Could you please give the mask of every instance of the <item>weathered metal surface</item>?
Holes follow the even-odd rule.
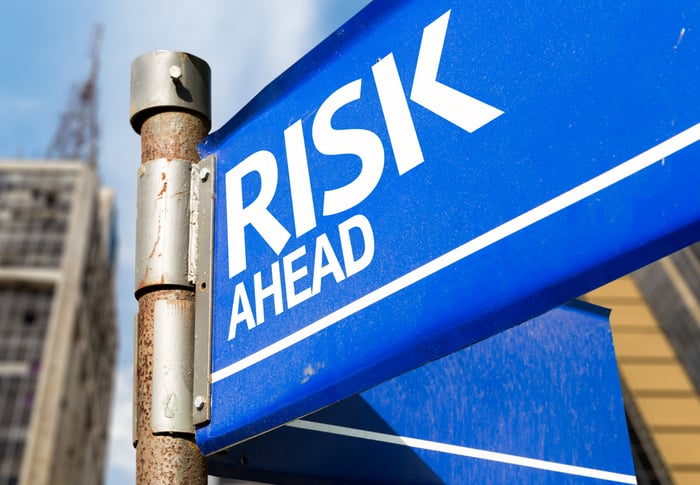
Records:
[[[142,162],[163,158],[171,160],[178,159],[189,160],[195,162],[200,160],[196,145],[207,135],[208,125],[207,120],[196,114],[184,112],[158,112],[143,122],[141,129]]]
[[[187,160],[161,158],[144,163],[138,173],[135,278],[135,288],[137,292],[145,287],[164,284],[184,286],[189,286],[188,275],[188,259],[182,256],[188,253],[190,198],[190,172],[191,162]]]
[[[173,432],[194,433],[192,414],[192,401],[194,337],[194,295],[189,294],[183,299],[173,298],[169,294],[168,298],[156,301],[154,305],[154,318],[152,406],[152,414],[151,419],[153,432]]]

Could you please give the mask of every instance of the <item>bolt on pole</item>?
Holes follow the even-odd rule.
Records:
[[[194,441],[193,411],[194,287],[188,273],[190,225],[190,178],[193,167],[199,160],[197,145],[207,134],[211,125],[210,69],[206,62],[190,54],[168,51],[157,51],[137,57],[132,63],[130,117],[131,126],[141,137],[141,164],[138,170],[135,287],[138,309],[135,356],[134,433],[138,484],[207,484],[206,461]]]

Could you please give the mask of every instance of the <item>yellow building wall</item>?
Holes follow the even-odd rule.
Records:
[[[632,277],[626,276],[586,295],[585,300],[611,309],[611,326],[621,379],[628,392],[627,399],[631,398],[673,482],[680,485],[700,485],[700,398],[674,351]]]

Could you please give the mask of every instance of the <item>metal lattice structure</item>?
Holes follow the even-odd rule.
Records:
[[[92,42],[91,61],[91,68],[87,79],[81,84],[74,86],[70,96],[68,105],[62,116],[58,127],[46,153],[47,158],[81,160],[93,165],[97,163],[99,147],[98,98],[98,76],[100,63],[99,52],[103,30],[102,26],[98,25],[95,29]]]

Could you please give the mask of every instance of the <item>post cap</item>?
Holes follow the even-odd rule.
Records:
[[[134,60],[131,67],[130,121],[134,130],[140,134],[142,124],[152,111],[161,111],[168,109],[189,111],[205,117],[208,131],[211,126],[211,73],[209,65],[203,60],[193,55],[182,52],[159,50],[141,55]]]

